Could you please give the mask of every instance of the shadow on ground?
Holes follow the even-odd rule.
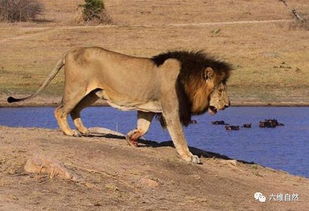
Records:
[[[234,159],[228,157],[228,156],[217,153],[206,151],[198,148],[192,147],[189,146],[190,151],[194,154],[200,157],[209,158],[213,158],[227,160],[236,160]],[[162,147],[172,147],[174,148],[173,142],[171,141],[158,142],[149,140],[141,139],[138,140],[139,146],[140,147],[151,147],[155,148]],[[89,135],[86,136],[89,137],[99,137],[110,138],[114,139],[125,140],[126,138],[125,136],[121,135],[117,135],[109,133],[92,133]],[[246,164],[255,164],[257,163],[241,160],[237,160],[239,162]]]

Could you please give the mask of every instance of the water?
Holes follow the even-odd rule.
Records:
[[[223,154],[235,159],[250,161],[269,167],[276,169],[284,170],[292,174],[309,177],[309,107],[232,107],[213,116],[206,114],[194,117],[198,124],[194,124],[185,129],[185,133],[189,143],[189,145],[200,148],[205,150]],[[31,107],[27,108],[0,108],[0,125],[4,125],[14,127],[27,127],[58,128],[56,121],[53,116],[53,112],[54,108],[48,107]],[[91,107],[84,110],[82,114],[85,125],[89,127],[104,127],[124,133],[126,133],[136,126],[136,112],[124,112],[108,107]],[[171,140],[166,130],[162,130],[158,121],[154,120],[149,132],[145,137],[150,140],[163,141]],[[223,120],[228,123],[237,125],[241,125],[245,123],[252,123],[252,129],[241,128],[239,131],[225,131],[224,126],[212,125],[210,121]],[[269,128],[258,128],[258,121],[272,118],[278,119],[278,121],[284,123],[285,127]]]

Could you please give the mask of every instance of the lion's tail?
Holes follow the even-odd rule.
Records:
[[[56,66],[55,67],[50,73],[49,75],[44,82],[35,93],[29,96],[22,98],[17,98],[11,97],[11,96],[7,98],[7,102],[10,103],[22,101],[33,98],[34,97],[38,95],[44,88],[48,86],[50,82],[51,82],[61,69],[64,65],[65,63],[63,58],[58,61]]]

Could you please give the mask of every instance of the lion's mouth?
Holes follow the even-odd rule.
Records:
[[[213,115],[217,113],[217,109],[213,106],[209,106],[208,111],[208,113],[213,114]]]

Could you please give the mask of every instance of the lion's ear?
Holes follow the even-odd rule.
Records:
[[[203,73],[203,77],[205,80],[208,79],[212,79],[214,76],[214,70],[210,67],[206,67],[208,68],[205,68]]]

